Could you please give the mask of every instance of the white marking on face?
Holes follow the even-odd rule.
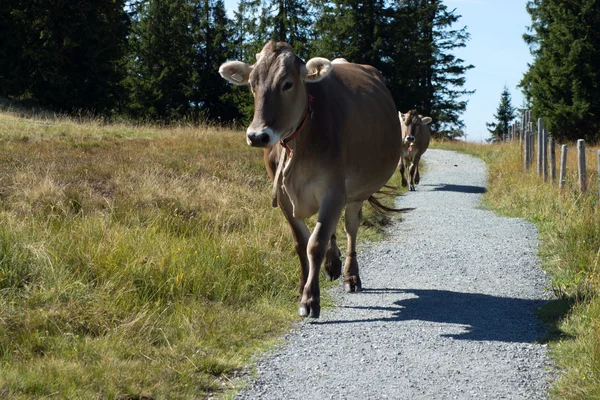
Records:
[[[266,147],[272,145],[280,141],[281,135],[277,132],[273,131],[270,127],[264,127],[260,129],[252,129],[251,130],[249,126],[246,133],[247,133],[246,138],[248,145],[251,145],[250,135],[254,134],[255,136],[259,136],[266,133],[269,137],[269,141],[263,145]]]

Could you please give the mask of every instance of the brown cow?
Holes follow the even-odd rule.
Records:
[[[411,110],[405,114],[397,113],[401,123],[402,139],[402,154],[400,159],[399,168],[402,178],[402,184],[404,187],[409,186],[409,190],[415,191],[415,184],[419,183],[420,178],[419,173],[419,162],[422,155],[427,149],[430,142],[431,134],[427,125],[432,121],[431,117],[423,117],[417,114],[416,110]],[[405,167],[409,166],[408,177],[408,183],[405,177]]]
[[[386,183],[393,173],[400,156],[401,137],[397,134],[400,128],[393,100],[379,72],[371,66],[348,63],[333,64],[325,58],[314,58],[304,63],[286,42],[268,42],[258,56],[254,66],[238,61],[225,62],[219,69],[221,76],[230,82],[239,85],[250,85],[254,98],[254,118],[246,132],[248,145],[264,148],[265,167],[273,183],[273,205],[280,207],[292,230],[296,249],[301,265],[299,315],[318,317],[320,312],[319,270],[324,260],[326,272],[333,280],[341,275],[340,253],[335,242],[335,229],[345,205],[345,226],[348,242],[348,252],[343,273],[345,290],[360,291],[361,284],[356,256],[356,237],[360,219],[362,204],[365,200],[378,204],[372,196]],[[318,212],[318,219],[312,234],[303,220]]]

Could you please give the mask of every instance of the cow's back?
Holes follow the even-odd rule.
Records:
[[[387,182],[393,173],[400,157],[401,140],[400,126],[394,101],[380,73],[374,67],[349,63],[335,64],[330,76],[316,84],[308,85],[310,93],[314,96],[316,105],[314,125],[318,131],[317,135],[325,135],[330,138],[329,142],[340,149],[329,155],[340,159],[346,178],[346,185],[349,201],[364,200]],[[324,100],[317,103],[320,97]]]

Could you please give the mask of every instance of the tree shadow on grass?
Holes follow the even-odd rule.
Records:
[[[527,299],[495,296],[475,293],[466,293],[442,290],[406,289],[385,289],[366,289],[359,295],[383,294],[398,294],[399,299],[388,306],[379,307],[365,306],[343,306],[343,308],[372,310],[379,316],[371,319],[320,321],[314,322],[318,324],[345,324],[378,322],[385,321],[398,323],[400,329],[401,323],[415,320],[446,324],[460,325],[462,332],[455,334],[456,328],[451,329],[453,333],[441,334],[442,336],[460,340],[515,342],[531,343],[549,336],[535,314],[543,306],[549,303],[549,300]],[[387,316],[381,317],[382,312]]]

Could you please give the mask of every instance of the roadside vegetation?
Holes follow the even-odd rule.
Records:
[[[251,357],[270,345],[296,321],[299,269],[289,228],[279,210],[270,207],[270,184],[262,162],[262,151],[248,147],[241,132],[209,126],[185,126],[166,128],[156,126],[106,125],[94,120],[76,123],[69,119],[38,119],[22,117],[23,113],[0,112],[0,398],[20,399],[43,398],[198,398],[224,394],[233,387],[231,377],[250,362]],[[359,240],[379,238],[388,219],[380,217],[367,206]],[[340,224],[337,242],[345,246],[345,235]]]
[[[485,206],[503,215],[524,218],[536,224],[539,231],[540,244],[539,251],[543,267],[549,274],[556,299],[540,310],[540,317],[550,332],[546,339],[551,349],[551,354],[559,369],[559,376],[552,388],[552,396],[557,399],[584,400],[600,398],[600,207],[598,196],[597,160],[588,153],[587,162],[589,190],[585,195],[577,193],[577,170],[576,159],[572,150],[568,162],[567,186],[561,190],[537,177],[535,164],[530,173],[524,174],[520,144],[479,145],[473,144],[438,142],[433,147],[455,150],[481,157],[486,161],[489,169],[489,181],[488,190],[484,197]]]

